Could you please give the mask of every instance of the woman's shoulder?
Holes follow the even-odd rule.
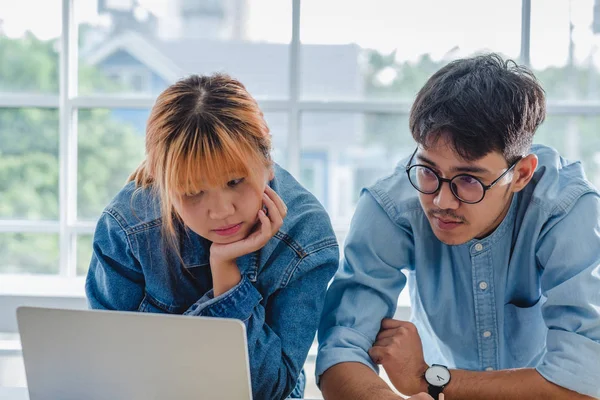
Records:
[[[324,207],[312,193],[304,187],[287,171],[279,165],[275,165],[275,179],[269,183],[282,199],[288,208],[288,213],[279,234],[285,236],[284,240],[289,240],[301,253],[315,251],[320,248],[335,245],[337,246],[337,242],[330,218]]]
[[[104,210],[104,214],[109,214],[114,218],[127,230],[134,229],[140,226],[147,226],[153,224],[159,225],[161,220],[160,203],[152,188],[136,187],[135,182],[131,181],[126,184],[114,197]]]

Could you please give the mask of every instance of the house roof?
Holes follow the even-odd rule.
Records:
[[[183,76],[194,73],[205,74],[224,71],[247,85],[250,92],[257,96],[283,97],[287,95],[289,83],[289,44],[201,39],[189,39],[162,41],[151,39],[135,31],[124,31],[102,42],[98,45],[82,54],[88,63],[95,65],[103,62],[119,51],[125,51],[138,60],[167,82],[173,82]],[[318,94],[321,98],[330,96],[346,98],[362,96],[363,86],[359,63],[359,47],[353,44],[343,45],[309,45],[301,45],[301,87],[305,95],[309,96]]]
[[[208,74],[216,72],[224,72],[241,81],[254,97],[285,98],[289,92],[289,45],[285,44],[190,39],[173,41],[153,41],[135,31],[124,31],[81,54],[88,64],[97,65],[112,61],[118,63],[139,62],[154,72],[168,84],[188,74]],[[301,50],[301,93],[306,98],[363,98],[363,78],[359,69],[359,47],[355,45],[302,45]],[[303,148],[339,148],[340,143],[355,143],[364,130],[364,116],[358,113],[307,112],[302,114],[301,129]],[[272,112],[266,116],[273,135],[274,146],[283,149],[287,147],[287,114]],[[119,57],[124,52],[132,57]]]

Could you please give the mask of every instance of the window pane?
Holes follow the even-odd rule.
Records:
[[[284,168],[287,168],[287,157],[288,115],[287,113],[271,112],[266,112],[264,116],[272,136],[272,150],[271,154],[274,161]]]
[[[174,81],[189,74],[206,74],[220,71],[225,72],[240,80],[256,96],[283,97],[288,95],[289,43],[291,36],[291,1],[267,0],[199,1],[195,0],[166,2],[151,0],[123,3],[117,7],[105,2],[90,0],[77,1],[76,17],[80,32],[80,73],[79,80],[82,94],[105,92],[157,94]]]
[[[596,187],[600,187],[600,135],[598,135],[598,127],[600,123],[600,117],[568,116],[549,116],[540,127],[534,137],[534,142],[545,144],[553,147],[559,151],[563,157],[573,160],[578,160],[582,161],[584,169],[588,178]]]
[[[0,273],[17,274],[57,274],[59,270],[59,243],[57,234],[10,233],[0,233]]]
[[[597,101],[600,97],[600,77],[599,72],[600,54],[598,50],[600,27],[600,9],[594,15],[594,0],[553,0],[550,7],[547,1],[541,0],[532,0],[531,32],[531,65],[547,93],[548,98],[561,101],[593,99]]]
[[[430,0],[405,2],[394,0],[377,0],[366,2],[338,0],[323,1],[317,0],[303,0],[301,14],[302,67],[302,95],[311,98],[339,98],[343,99],[386,98],[411,100],[430,75],[450,60],[484,51],[496,51],[512,58],[518,57],[520,50],[521,0],[511,0],[499,2],[483,2],[475,0],[442,1]]]
[[[26,0],[18,1],[0,0],[0,92],[7,92],[58,93],[58,46],[61,29],[61,11],[60,0]]]
[[[31,108],[13,108],[9,109],[0,109],[0,219],[24,219],[29,220],[58,219],[58,171],[59,167],[58,156],[58,114],[57,110]]]
[[[414,150],[415,145],[409,132],[407,116],[383,114],[331,113],[307,113],[302,115],[301,122],[302,147],[300,180],[327,208],[334,223],[344,224],[350,219],[362,188],[373,183],[378,179],[390,173],[402,157],[409,155]]]
[[[130,174],[134,171],[144,158],[145,125],[149,112],[145,110],[121,109],[88,109],[78,111],[78,215],[79,219],[96,219],[110,201],[124,185]]]
[[[87,234],[83,235],[77,235],[77,275],[81,276],[85,276],[88,272],[89,266],[93,251],[92,246],[93,234]]]

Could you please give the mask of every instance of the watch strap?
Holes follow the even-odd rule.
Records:
[[[442,386],[436,386],[429,384],[428,385],[428,394],[436,400],[438,400],[439,394],[441,394],[443,391],[444,387]]]

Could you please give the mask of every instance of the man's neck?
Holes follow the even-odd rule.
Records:
[[[502,211],[494,221],[489,229],[487,230],[482,234],[476,237],[477,241],[485,238],[492,234],[496,229],[502,222],[508,213],[509,210],[513,200],[514,193],[511,193],[510,197],[506,205]]]

